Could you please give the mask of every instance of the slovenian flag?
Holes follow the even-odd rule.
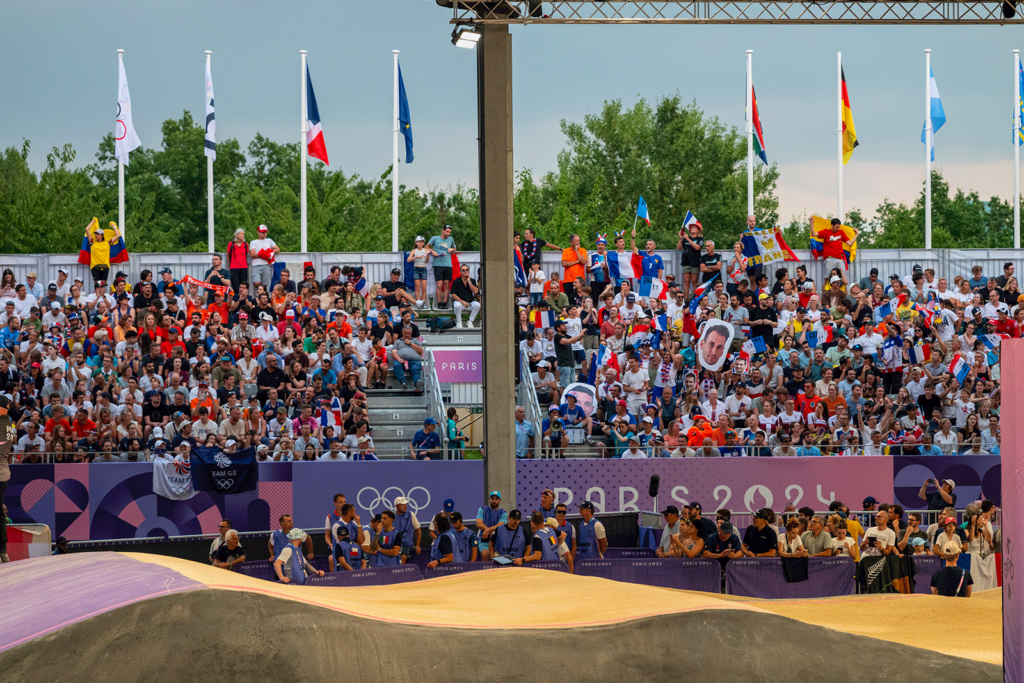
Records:
[[[647,205],[643,197],[640,195],[637,207],[637,212],[636,214],[637,218],[643,218],[649,227],[651,223],[649,216],[649,213]]]
[[[692,226],[696,226],[702,231],[702,225],[689,210],[688,210],[683,222],[683,228],[687,230]]]
[[[707,293],[713,287],[715,280],[719,275],[717,272],[710,280],[702,284],[696,288],[694,295],[689,304],[689,311],[690,315],[694,315],[697,311],[699,302]]]
[[[554,326],[556,318],[555,312],[549,310],[543,311],[539,310],[534,313],[535,328],[540,329],[545,329]]]
[[[930,107],[929,116],[931,124],[931,132],[930,141],[928,133],[929,123],[927,119],[922,127],[921,142],[926,145],[930,143],[930,158],[934,162],[934,135],[946,123],[946,118],[934,76],[933,72],[930,68],[929,81],[929,91]]]
[[[747,340],[742,345],[741,350],[751,356],[761,353],[767,352],[767,346],[762,336],[758,336]]]
[[[659,299],[663,300],[667,298],[667,292],[668,288],[666,283],[658,278],[647,276],[641,278],[638,289],[638,292],[641,297]]]
[[[929,361],[931,356],[931,347],[927,344],[920,344],[911,347],[908,351],[909,358],[912,365],[920,364]]]
[[[306,130],[307,154],[322,161],[325,165],[329,165],[328,158],[317,104],[311,80],[307,62],[306,69],[306,110],[307,123]]]
[[[970,371],[970,367],[968,364],[960,354],[956,354],[949,366],[949,371],[957,380],[962,387]]]

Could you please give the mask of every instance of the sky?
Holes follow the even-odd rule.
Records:
[[[391,151],[392,49],[399,49],[415,139],[415,163],[400,167],[400,182],[426,189],[477,185],[475,54],[450,44],[450,13],[430,0],[312,0],[302,3],[91,0],[87,2],[0,2],[0,150],[32,141],[31,168],[42,171],[50,148],[71,142],[81,165],[93,162],[101,135],[113,129],[117,83],[117,49],[123,47],[136,129],[145,147],[159,146],[161,122],[189,110],[197,121],[203,116],[204,50],[211,50],[218,138],[236,137],[245,147],[257,132],[280,143],[300,137],[300,49],[307,50],[331,166],[372,179],[387,169]],[[533,26],[512,26],[514,167],[539,174],[555,168],[557,153],[566,146],[558,123],[599,112],[605,100],[621,99],[626,106],[676,94],[726,123],[742,128],[746,49],[754,50],[754,75],[769,161],[779,166],[780,218],[836,212],[836,52],[841,50],[860,145],[844,170],[844,209],[858,208],[870,217],[883,199],[912,203],[924,180],[924,148],[920,141],[925,105],[924,48],[932,49],[932,65],[948,121],[936,137],[936,165],[953,187],[977,190],[982,197],[1012,197],[1013,49],[1024,46],[1021,27],[769,26]]]

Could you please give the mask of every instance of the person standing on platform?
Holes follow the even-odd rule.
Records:
[[[577,277],[584,278],[589,267],[589,259],[587,250],[581,247],[579,234],[572,234],[570,240],[570,246],[562,252],[561,261],[564,271],[562,282],[562,290],[568,296],[573,292],[574,284]]]
[[[608,541],[604,525],[594,516],[595,506],[591,501],[584,501],[579,507],[582,520],[579,529],[579,537],[576,547],[576,559],[602,559],[608,546]]]

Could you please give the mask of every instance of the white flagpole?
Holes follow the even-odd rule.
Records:
[[[127,246],[125,219],[124,177],[124,163],[119,159],[118,162],[118,226],[121,235],[125,240]],[[117,49],[119,62],[123,62],[124,49]]]
[[[837,89],[838,95],[837,126],[837,151],[838,155],[837,164],[838,171],[837,178],[837,212],[836,217],[843,220],[843,105],[842,82],[841,52],[837,52]]]
[[[752,50],[747,50],[747,82],[746,105],[747,120],[746,124],[747,138],[748,167],[747,172],[747,207],[748,215],[753,215],[754,211],[754,167],[753,134],[754,129],[753,116],[752,66]]]
[[[215,250],[214,217],[214,201],[213,178],[213,165],[214,159],[207,155],[207,172],[208,212],[208,252],[212,254]],[[205,51],[207,72],[209,72],[211,60],[212,51]]]
[[[932,131],[930,87],[931,74],[930,63],[930,49],[925,49],[926,63],[925,74],[926,78],[925,99],[925,155],[926,165],[925,208],[925,249],[932,249],[931,185],[931,167]]]
[[[1014,106],[1014,133],[1013,137],[1014,159],[1014,225],[1013,242],[1015,250],[1020,248],[1020,147],[1019,140],[1021,125],[1021,107],[1019,85],[1019,54],[1020,50],[1013,50],[1014,56],[1014,94],[1013,98]]]
[[[307,125],[307,96],[306,91],[307,81],[306,68],[307,50],[300,50],[301,58],[301,105],[300,148],[301,157],[300,164],[300,248],[303,253],[308,252],[307,235],[307,143],[306,139]]]
[[[399,147],[399,86],[398,82],[399,66],[399,50],[393,50],[394,71],[393,86],[393,118],[392,122],[393,136],[393,144],[392,163],[393,167],[392,182],[392,251],[397,253],[399,244],[399,183],[398,179]]]

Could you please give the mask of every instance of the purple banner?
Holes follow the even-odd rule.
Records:
[[[575,566],[575,574],[583,576],[591,576],[624,582],[676,589],[720,593],[721,581],[721,569],[717,560],[701,559],[652,559],[623,559],[579,560]]]
[[[1008,476],[1003,478],[1001,491],[1002,511],[1002,548],[1003,578],[1002,601],[1003,627],[1003,662],[1005,683],[1024,683],[1024,555],[1020,552],[1024,545],[1024,391],[1010,390],[1005,393],[1002,414],[1002,456],[1006,464]],[[1001,373],[1004,378],[1024,378],[1024,340],[1010,339],[1001,345]],[[1015,574],[1014,561],[1023,568],[1020,575]]]
[[[744,558],[729,560],[726,564],[726,592],[731,595],[770,599],[790,599],[830,597],[854,594],[856,565],[851,558],[836,557],[832,558],[809,558],[808,580],[789,584],[785,579],[781,558]]]
[[[517,503],[521,510],[539,509],[541,492],[549,486],[556,492],[556,503],[566,503],[572,512],[584,500],[591,500],[600,512],[652,510],[654,502],[648,493],[651,474],[660,474],[659,507],[698,501],[709,516],[718,508],[753,512],[764,506],[781,511],[787,503],[823,510],[833,500],[842,500],[854,508],[865,496],[886,497],[892,492],[892,457],[770,458],[695,458],[635,460],[531,460],[517,462]]]
[[[497,569],[514,569],[519,567],[568,572],[567,564],[559,560],[527,562],[522,565],[509,565],[501,566],[491,562],[479,562],[447,563],[439,565],[435,568],[428,568],[423,571],[423,578],[427,579],[473,571]]]
[[[336,587],[381,586],[422,580],[422,574],[418,566],[406,564],[397,566],[327,573],[322,577],[315,576],[307,578],[306,585]]]
[[[53,537],[64,536],[70,540],[93,540],[214,534],[220,519],[229,518],[237,531],[264,531],[277,528],[277,519],[286,512],[294,515],[296,527],[320,528],[333,508],[333,494],[343,492],[367,524],[369,517],[392,505],[395,497],[404,496],[410,500],[409,508],[425,523],[450,498],[456,501],[456,509],[473,518],[484,497],[483,462],[477,461],[418,462],[411,461],[381,462],[338,462],[259,463],[259,484],[255,491],[231,495],[202,491],[188,501],[171,501],[152,492],[152,464],[145,463],[36,465],[16,465],[11,468],[12,478],[4,498],[14,523],[41,523],[51,527]]]
[[[914,577],[915,585],[914,593],[925,594],[931,595],[930,583],[932,575],[944,566],[944,560],[937,556],[929,554],[922,554],[913,556],[916,573]]]
[[[614,548],[608,547],[605,552],[603,559],[630,559],[653,558],[656,556],[655,551],[647,548]]]
[[[956,484],[954,492],[957,496],[956,508],[963,509],[968,503],[981,499],[993,500],[999,506],[1001,502],[1001,456],[950,455],[946,456],[897,456],[893,458],[893,483],[895,502],[907,509],[927,509],[927,503],[918,496],[921,486],[927,478],[934,478],[942,481],[947,478],[952,479]],[[934,487],[929,487],[928,492],[935,491]]]
[[[443,383],[482,383],[482,349],[454,349],[448,350],[438,349],[432,350],[435,366],[435,370],[439,381]]]

